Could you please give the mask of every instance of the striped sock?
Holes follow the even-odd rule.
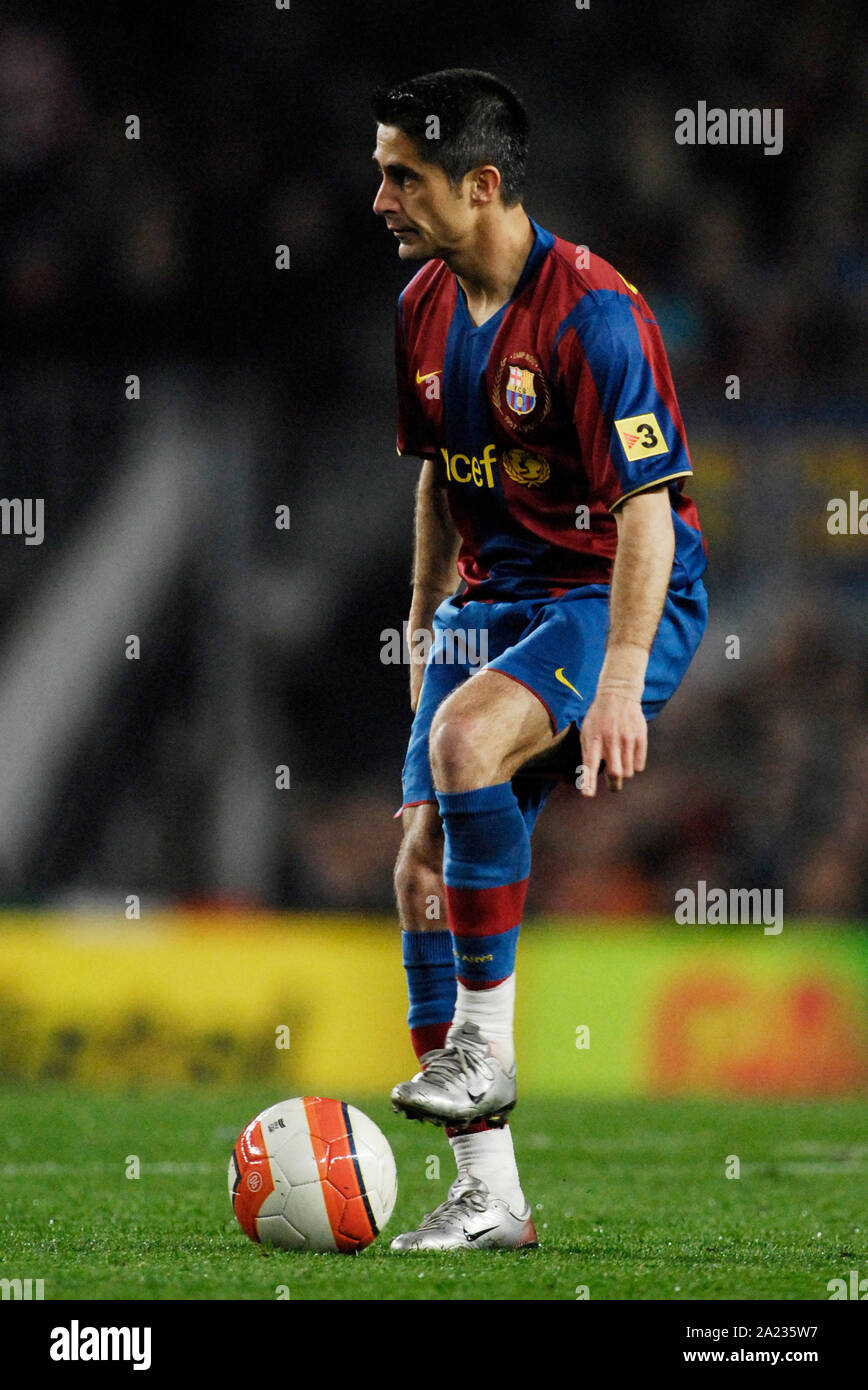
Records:
[[[513,974],[518,937],[525,902],[530,864],[530,835],[510,782],[463,793],[437,793],[445,831],[443,873],[450,931],[453,935],[458,983],[468,990],[488,990],[503,983]]]
[[[447,930],[423,932],[402,931],[402,958],[407,978],[409,1001],[408,1021],[412,1045],[418,1060],[430,1050],[443,1047],[453,1018],[456,994],[456,979],[451,933]]]

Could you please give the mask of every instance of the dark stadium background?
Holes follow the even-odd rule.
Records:
[[[867,911],[866,537],[828,535],[826,502],[864,486],[866,301],[864,104],[867,72],[854,3],[735,3],[543,5],[255,4],[223,0],[179,6],[7,4],[0,26],[0,297],[4,324],[0,394],[3,495],[45,498],[46,536],[40,547],[0,537],[0,893],[7,904],[114,906],[136,892],[146,904],[233,903],[283,908],[390,910],[400,769],[409,723],[405,669],[380,663],[381,632],[406,618],[415,464],[394,454],[393,311],[408,272],[369,206],[375,191],[369,89],[436,66],[483,66],[515,84],[533,121],[527,210],[546,227],[601,254],[640,287],[661,320],[694,458],[696,496],[710,548],[711,629],[685,685],[652,732],[649,771],[623,794],[587,804],[565,790],[536,831],[533,913],[671,916],[674,890],[685,882],[783,888],[787,915],[856,920]],[[676,109],[709,104],[784,108],[784,152],[774,158],[753,147],[679,148],[672,139]],[[141,117],[141,140],[123,138],[127,115]],[[274,529],[277,505],[291,506],[290,531]],[[124,658],[127,634],[141,637],[141,660]],[[291,270],[275,270],[276,245],[290,246]],[[141,400],[124,398],[128,374],[141,376]],[[290,767],[291,789],[275,790],[276,765]],[[725,399],[727,375],[739,374],[741,400]],[[725,659],[728,635],[740,637],[740,659]]]

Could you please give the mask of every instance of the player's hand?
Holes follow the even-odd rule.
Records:
[[[640,701],[610,692],[604,692],[595,698],[581,726],[581,742],[583,763],[582,794],[589,797],[596,795],[598,774],[601,762],[605,761],[608,787],[613,791],[621,791],[624,780],[645,769],[647,750],[647,725]]]

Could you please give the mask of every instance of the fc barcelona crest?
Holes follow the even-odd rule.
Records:
[[[525,415],[532,411],[536,403],[536,395],[534,387],[534,372],[512,364],[509,368],[509,377],[506,392],[507,405],[518,415]]]
[[[492,402],[502,420],[513,430],[520,433],[543,421],[549,413],[551,406],[550,390],[543,375],[541,363],[534,353],[518,350],[501,359],[496,374]]]

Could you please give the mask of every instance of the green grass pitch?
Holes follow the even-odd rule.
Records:
[[[384,1235],[359,1257],[271,1252],[251,1244],[236,1225],[227,1193],[226,1172],[232,1142],[249,1118],[279,1097],[237,1089],[118,1094],[47,1088],[0,1090],[0,1205],[0,1277],[44,1279],[46,1299],[272,1300],[287,1285],[292,1300],[494,1299],[574,1300],[581,1285],[592,1300],[826,1300],[828,1281],[856,1269],[868,1275],[865,1192],[868,1169],[868,1103],[857,1101],[798,1103],[708,1101],[521,1101],[512,1125],[523,1178],[542,1243],[537,1251],[398,1256],[390,1253],[388,1240],[442,1200],[455,1169],[442,1132],[395,1117],[386,1101],[347,1096],[382,1126],[394,1147],[399,1173],[398,1206]],[[129,1154],[141,1159],[140,1179],[124,1176]],[[441,1180],[428,1179],[431,1155],[440,1157]],[[739,1158],[740,1177],[726,1178],[727,1158]]]

